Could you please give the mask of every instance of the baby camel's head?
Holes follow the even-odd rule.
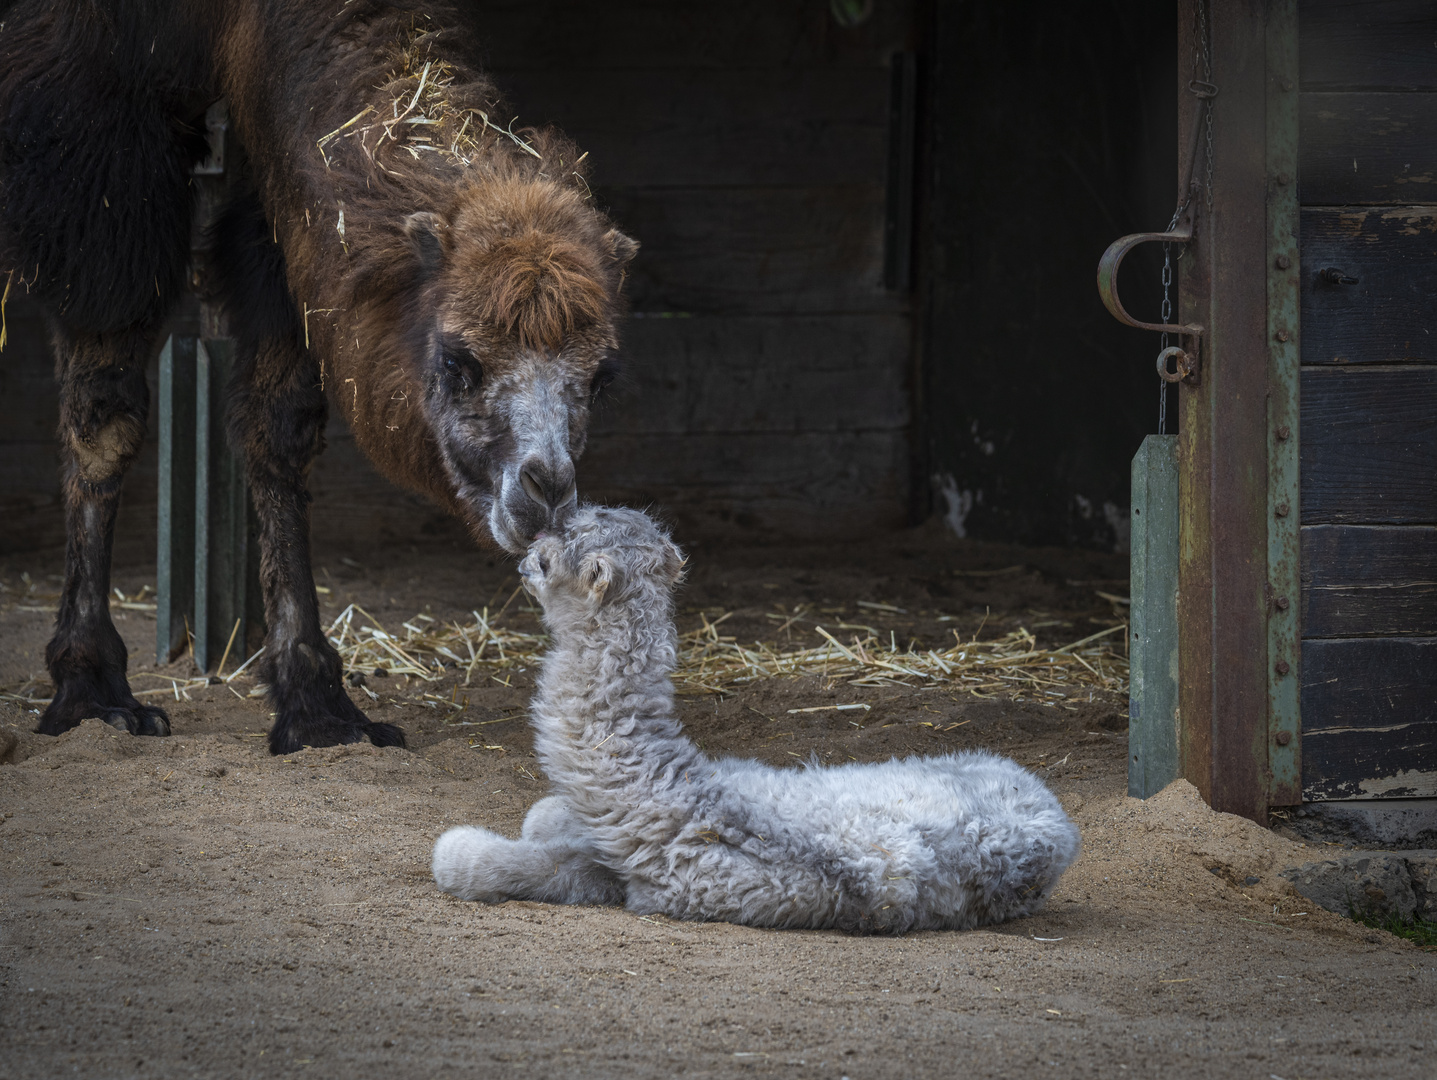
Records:
[[[542,534],[532,544],[519,566],[524,588],[540,601],[551,629],[558,630],[574,618],[586,622],[602,608],[618,604],[637,605],[642,611],[669,616],[671,591],[682,576],[685,558],[664,529],[644,513],[633,509],[584,506],[574,514],[561,534]]]

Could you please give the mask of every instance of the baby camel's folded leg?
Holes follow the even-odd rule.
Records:
[[[557,903],[622,905],[625,900],[625,888],[620,878],[600,864],[581,820],[561,796],[550,796],[536,802],[527,813],[521,832],[521,840],[540,845],[554,863],[552,875],[531,899]]]
[[[576,819],[560,798],[552,797],[537,802],[526,819],[521,840],[511,840],[477,827],[455,827],[441,836],[434,847],[433,874],[440,888],[464,899],[498,902],[510,899],[572,904],[623,904],[626,890],[619,878],[595,860]]]

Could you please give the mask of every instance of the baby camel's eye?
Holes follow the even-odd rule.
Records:
[[[539,558],[539,566],[541,573],[547,575],[549,571],[549,562],[546,556],[541,555]]]

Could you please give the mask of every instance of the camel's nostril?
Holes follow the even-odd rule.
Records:
[[[547,509],[549,504],[542,487],[529,467],[520,470],[520,478],[521,484],[525,491],[532,500]]]
[[[541,459],[532,459],[519,469],[519,481],[527,497],[549,515],[576,500],[576,483],[572,466],[566,462],[561,468],[552,468]]]

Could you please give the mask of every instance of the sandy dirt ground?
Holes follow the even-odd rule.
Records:
[[[137,740],[91,720],[59,739],[35,736],[32,706],[0,704],[0,1078],[133,1076],[838,1077],[1430,1077],[1437,1073],[1437,956],[1306,904],[1276,876],[1281,869],[1331,854],[1206,808],[1185,783],[1144,803],[1125,797],[1126,704],[1116,697],[982,700],[950,689],[854,688],[814,678],[758,683],[726,695],[684,698],[683,720],[704,749],[796,765],[800,758],[867,760],[980,746],[1007,753],[1047,778],[1083,831],[1084,851],[1042,915],[989,930],[876,938],[674,922],[608,909],[460,903],[435,889],[427,867],[434,837],[457,822],[516,832],[527,807],[544,792],[524,718],[531,673],[469,689],[464,711],[428,707],[418,685],[370,677],[379,705],[354,691],[372,717],[404,725],[411,748],[330,747],[273,759],[264,748],[268,709],[243,678],[169,703],[173,737]],[[802,605],[923,641],[1027,627],[1055,646],[1111,625],[1121,612],[1095,592],[1126,593],[1120,557],[961,544],[921,531],[879,546],[757,550],[697,545],[682,605],[685,629],[704,612],[733,612],[725,628],[744,640],[773,638],[777,614]],[[326,614],[357,600],[378,618],[457,617],[512,590],[512,566],[446,542],[318,558]],[[0,690],[47,696],[42,659],[58,582],[55,558],[36,556],[0,568]],[[130,608],[117,624],[130,646],[135,687],[156,686],[152,615]],[[138,562],[117,572],[114,584],[131,597],[154,576]],[[871,711],[789,714],[788,708],[865,701]],[[792,643],[819,644],[802,620],[784,632]],[[534,615],[517,604],[506,617],[533,628]],[[857,608],[859,599],[906,610]]]

